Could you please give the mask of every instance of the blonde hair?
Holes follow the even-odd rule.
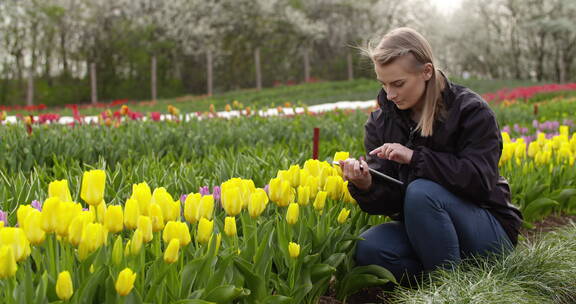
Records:
[[[427,40],[420,34],[416,31],[410,28],[402,27],[393,30],[386,34],[379,42],[375,48],[372,41],[367,47],[361,50],[365,55],[372,59],[373,63],[381,66],[392,63],[397,58],[411,54],[414,62],[414,70],[421,71],[426,63],[432,64],[433,74],[426,84],[424,99],[423,111],[416,128],[420,130],[422,136],[432,136],[434,121],[438,117],[443,106],[441,92],[443,85],[443,78],[435,66],[431,47]]]

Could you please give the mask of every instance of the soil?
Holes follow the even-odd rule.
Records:
[[[564,226],[572,224],[576,224],[576,215],[555,215],[557,214],[548,216],[544,219],[533,224],[534,228],[530,229],[526,228],[521,228],[520,235],[529,240],[537,239],[540,235]],[[387,304],[384,294],[384,289],[379,287],[372,287],[370,288],[365,288],[349,297],[346,302],[339,301],[334,297],[330,295],[322,296],[319,301],[319,304],[355,304],[378,303]],[[333,290],[328,293],[333,295]]]

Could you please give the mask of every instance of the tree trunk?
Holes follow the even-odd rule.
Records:
[[[208,96],[212,96],[213,92],[213,55],[211,50],[208,50],[206,54],[207,66],[207,92]]]
[[[152,55],[151,68],[151,91],[152,101],[156,101],[157,99],[157,59],[156,55]]]
[[[305,82],[309,82],[310,80],[310,68],[309,53],[309,49],[306,47],[303,51],[304,70],[304,80]]]
[[[348,51],[347,58],[347,64],[348,76],[348,80],[352,80],[354,79],[353,62],[352,54],[349,52]]]
[[[27,90],[26,98],[26,102],[27,106],[31,106],[34,105],[34,69],[35,68],[31,67],[28,75]]]
[[[97,93],[97,78],[96,67],[95,63],[90,63],[89,66],[90,71],[91,89],[91,100],[92,104],[96,104],[98,102]]]
[[[260,53],[260,47],[256,48],[254,52],[255,60],[255,64],[256,82],[256,86],[257,90],[261,90],[262,88],[262,77],[261,72]]]

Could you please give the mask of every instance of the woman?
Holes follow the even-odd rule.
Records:
[[[369,47],[366,52],[373,62],[378,81],[383,85],[378,97],[379,108],[371,114],[365,125],[364,147],[368,153],[366,161],[351,159],[341,162],[344,178],[349,181],[349,190],[363,211],[373,214],[384,214],[398,220],[372,227],[360,235],[363,239],[357,243],[356,260],[359,265],[377,264],[388,269],[399,279],[406,275],[411,276],[456,262],[471,255],[498,252],[504,248],[512,248],[516,243],[522,216],[518,209],[510,204],[510,189],[506,180],[499,175],[498,164],[502,148],[502,139],[493,111],[479,95],[464,87],[452,83],[435,67],[431,47],[424,37],[414,30],[407,28],[398,28],[385,35],[375,48]],[[369,167],[405,182],[403,186],[372,176],[366,168]]]

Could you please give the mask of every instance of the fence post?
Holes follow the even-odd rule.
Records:
[[[317,126],[316,128],[314,128],[313,147],[313,154],[312,158],[314,159],[318,159],[319,147],[319,142],[320,130]]]

